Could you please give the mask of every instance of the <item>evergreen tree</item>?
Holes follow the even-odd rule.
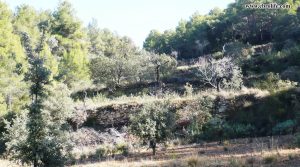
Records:
[[[74,10],[69,2],[64,1],[59,4],[58,9],[54,12],[52,21],[51,26],[51,33],[53,37],[57,42],[57,46],[55,50],[54,48],[52,53],[61,58],[59,65],[59,74],[58,79],[63,81],[70,86],[75,82],[80,80],[84,80],[89,79],[88,62],[88,44],[85,39],[86,39],[86,34],[82,27],[81,22],[75,17]]]
[[[41,40],[35,49],[32,48],[30,38],[27,33],[22,33],[22,41],[28,57],[29,69],[25,76],[25,80],[30,83],[30,93],[32,102],[29,107],[29,111],[26,119],[24,119],[24,125],[20,127],[25,127],[18,130],[15,125],[21,125],[20,119],[16,118],[13,125],[8,124],[7,129],[8,133],[5,135],[8,142],[6,143],[7,149],[11,154],[13,159],[17,159],[26,164],[31,164],[35,167],[40,166],[63,166],[67,156],[66,151],[71,148],[68,139],[67,131],[65,131],[66,120],[69,114],[67,114],[73,111],[61,104],[65,104],[71,107],[70,103],[64,100],[65,95],[63,89],[55,89],[53,90],[63,94],[62,97],[58,97],[53,93],[49,92],[49,86],[51,89],[51,79],[50,81],[51,72],[44,64],[44,57],[41,56],[47,28],[47,24],[42,23],[40,26],[42,34]],[[16,133],[21,132],[27,137],[17,138]],[[53,101],[54,96],[59,102]]]
[[[27,64],[25,60],[25,55],[19,37],[13,33],[13,27],[11,21],[12,14],[7,5],[0,1],[0,37],[1,35],[0,42],[0,88],[1,86],[0,93],[0,105],[1,115],[5,114],[9,111],[16,111],[20,109],[22,105],[26,104],[27,100],[26,84],[21,81],[23,77],[23,73],[27,70]]]

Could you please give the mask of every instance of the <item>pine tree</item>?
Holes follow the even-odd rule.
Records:
[[[45,68],[43,59],[39,55],[42,47],[41,45],[34,51],[30,46],[30,38],[25,32],[23,35],[23,43],[25,47],[30,67],[29,71],[26,75],[25,80],[31,82],[30,92],[32,100],[32,102],[29,108],[28,121],[27,125],[28,131],[27,143],[28,143],[26,150],[26,155],[24,152],[25,160],[31,162],[32,162],[34,167],[40,166],[41,162],[45,155],[45,146],[43,142],[47,136],[46,121],[44,119],[42,111],[43,107],[43,101],[46,96],[45,91],[46,93],[45,85],[49,84],[49,77],[51,73],[47,68]]]
[[[44,58],[41,54],[44,47],[44,43],[47,24],[43,23],[40,25],[42,36],[38,45],[35,49],[32,48],[30,38],[27,33],[22,33],[22,41],[28,58],[29,65],[29,69],[25,76],[25,81],[29,82],[30,84],[31,105],[28,107],[29,111],[27,116],[24,120],[23,125],[18,116],[13,122],[17,124],[8,124],[7,129],[8,133],[5,135],[7,149],[13,159],[21,160],[24,163],[33,165],[34,167],[41,166],[63,166],[66,160],[68,149],[71,149],[68,139],[68,132],[66,131],[66,120],[69,116],[69,114],[72,110],[64,105],[72,106],[70,104],[70,99],[66,99],[65,87],[57,87],[53,89],[52,81],[50,80],[51,72],[44,64]],[[22,133],[25,137],[19,138],[15,133]],[[58,92],[61,94],[57,95],[53,92]],[[16,126],[23,127],[19,130]]]
[[[61,57],[61,60],[59,64],[59,75],[60,76],[56,77],[71,87],[74,82],[81,80],[85,80],[89,78],[88,59],[88,44],[85,39],[87,35],[83,30],[81,22],[75,17],[74,10],[69,2],[65,1],[59,4],[58,8],[53,14],[53,19],[51,25],[51,33],[58,42],[58,48],[55,54],[59,57]]]
[[[12,13],[8,7],[5,3],[0,2],[0,37],[1,35],[0,42],[0,88],[1,86],[0,93],[0,109],[1,115],[5,115],[9,111],[16,111],[20,109],[22,105],[26,104],[28,99],[25,97],[29,94],[26,91],[26,84],[23,82],[21,82],[23,78],[23,73],[27,70],[26,68],[27,64],[25,60],[26,57],[23,50],[19,37],[13,33],[13,27],[11,21]]]

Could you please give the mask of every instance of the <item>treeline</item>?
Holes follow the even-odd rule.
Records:
[[[300,1],[296,0],[279,0],[271,1],[280,4],[287,3],[291,5],[292,9],[266,10],[245,9],[245,4],[254,3],[266,3],[266,1],[260,0],[237,0],[236,2],[231,4],[224,10],[216,8],[210,11],[209,14],[203,15],[196,13],[191,16],[189,20],[181,20],[175,30],[167,30],[163,32],[152,30],[149,34],[144,43],[144,48],[149,51],[152,51],[156,53],[163,53],[176,55],[180,59],[196,58],[203,55],[224,50],[227,44],[235,42],[240,42],[244,44],[257,45],[272,42],[278,43],[278,48],[282,49],[285,45],[289,45],[294,42],[299,42],[299,20],[299,10],[298,8]]]
[[[90,44],[89,49],[91,77],[96,84],[100,83],[105,84],[111,86],[119,86],[123,84],[148,81],[154,81],[159,82],[161,76],[165,76],[169,74],[176,66],[176,59],[165,54],[158,55],[153,53],[148,52],[138,49],[133,43],[130,38],[126,37],[119,37],[112,33],[108,30],[99,28],[96,21],[94,21],[89,24],[88,29],[88,35]]]
[[[78,87],[83,83],[88,83],[105,84],[113,87],[124,84],[144,81],[159,82],[160,78],[169,74],[176,65],[176,59],[164,54],[159,55],[141,50],[127,37],[122,37],[106,29],[100,29],[95,19],[86,27],[82,24],[80,20],[76,17],[75,12],[70,3],[66,1],[62,1],[54,11],[45,10],[39,11],[30,6],[26,5],[18,6],[14,12],[10,10],[6,4],[1,2],[0,7],[1,16],[0,21],[1,44],[0,51],[1,62],[0,69],[0,84],[2,89],[0,91],[0,107],[2,115],[10,111],[17,111],[30,101],[28,89],[28,84],[23,80],[25,73],[29,70],[30,66],[27,61],[26,48],[41,45],[39,54],[43,57],[44,65],[51,71],[50,80],[57,82],[66,84],[71,89]],[[26,46],[26,42],[21,39],[25,33],[31,41],[30,46]]]
[[[72,147],[70,136],[72,129],[68,122],[74,113],[74,101],[70,98],[70,94],[85,85],[100,84],[113,88],[120,85],[137,82],[160,82],[161,78],[170,74],[177,64],[176,59],[165,54],[156,54],[144,51],[135,46],[129,37],[122,37],[106,29],[100,29],[94,20],[86,28],[76,16],[71,4],[67,1],[61,1],[55,11],[45,10],[39,11],[28,5],[18,6],[15,11],[11,11],[5,2],[0,2],[0,116],[0,153],[6,153],[11,158],[25,164],[36,166],[63,166],[70,157],[70,151]]]

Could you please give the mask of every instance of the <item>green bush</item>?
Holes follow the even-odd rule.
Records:
[[[116,147],[117,152],[125,156],[128,156],[129,154],[129,149],[127,145],[125,144],[118,144]]]
[[[223,138],[223,134],[224,120],[218,117],[215,117],[211,119],[204,125],[203,129],[203,133],[199,136],[203,139],[208,140],[219,140]]]
[[[294,142],[296,146],[296,147],[300,148],[300,134],[299,133],[295,135],[294,138]]]
[[[173,131],[175,127],[175,114],[171,109],[169,105],[169,102],[152,102],[154,103],[149,103],[144,105],[142,109],[136,113],[135,113],[130,116],[130,120],[131,124],[130,127],[130,131],[135,135],[139,137],[143,140],[149,142],[149,146],[153,149],[153,154],[155,154],[156,144],[156,143],[160,143],[164,142],[168,139],[170,139],[173,135]]]
[[[224,137],[227,138],[239,138],[251,136],[253,133],[255,128],[252,125],[248,124],[247,125],[243,124],[236,123],[234,124],[225,123],[224,126]]]
[[[296,121],[292,120],[286,120],[286,121],[278,123],[278,125],[277,123],[273,129],[272,127],[272,130],[273,134],[278,135],[290,134],[292,133],[294,128],[295,128],[297,124]]]
[[[264,157],[263,161],[264,161],[265,164],[271,164],[275,162],[276,162],[278,157],[275,155],[269,155],[271,156]]]
[[[280,75],[272,72],[265,74],[262,78],[258,80],[253,82],[253,87],[265,90],[268,90],[272,92],[276,92],[282,90],[294,87],[297,84],[294,82],[292,82],[288,80],[281,80]]]

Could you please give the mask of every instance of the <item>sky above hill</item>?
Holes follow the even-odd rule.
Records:
[[[203,0],[69,0],[73,5],[76,10],[76,14],[86,26],[94,17],[98,22],[99,28],[107,28],[123,36],[123,35],[130,36],[137,45],[141,47],[150,30],[155,29],[162,31],[175,28],[178,23],[181,19],[188,19],[193,13],[197,12],[201,14],[206,14],[215,7],[226,8],[229,3],[234,2],[234,0],[209,0],[211,1]],[[57,7],[59,0],[6,0],[5,2],[9,4],[12,9],[15,9],[18,5],[25,4],[33,6],[37,9],[49,9],[53,10]]]

